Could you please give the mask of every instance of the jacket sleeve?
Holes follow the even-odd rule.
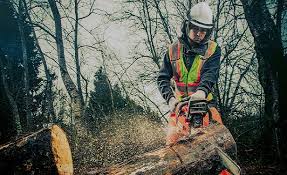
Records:
[[[162,96],[166,101],[168,104],[169,99],[172,97],[174,97],[173,90],[172,90],[170,81],[173,75],[172,68],[171,64],[169,59],[168,52],[167,52],[164,57],[163,63],[159,71],[158,77],[157,78],[157,82],[159,90]]]
[[[217,81],[219,76],[220,62],[221,53],[221,49],[218,45],[213,55],[207,59],[203,66],[201,70],[201,79],[198,87],[197,90],[203,90],[206,94],[207,95],[211,92],[214,85]]]

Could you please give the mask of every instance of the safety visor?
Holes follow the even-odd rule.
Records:
[[[205,32],[206,32],[210,29],[199,27],[191,23],[189,23],[189,30],[193,30],[195,32],[202,32],[200,33]]]
[[[194,19],[190,20],[190,23],[193,25],[197,26],[201,28],[207,29],[211,29],[213,26],[213,24],[208,24],[202,23],[196,20],[192,20]]]

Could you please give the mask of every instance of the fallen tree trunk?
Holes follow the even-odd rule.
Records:
[[[0,146],[0,172],[4,174],[39,174],[43,175],[50,174],[69,175],[73,174],[73,168],[71,152],[69,144],[64,131],[60,127],[56,125],[52,125],[52,126],[38,131],[27,136],[22,137],[13,142]]]
[[[218,170],[219,164],[221,164],[215,148],[218,147],[235,159],[237,150],[235,142],[230,132],[224,125],[215,124],[202,129],[190,139],[183,142],[175,145],[171,147],[162,148],[136,157],[130,161],[119,164],[107,169],[105,173],[112,174],[181,174],[215,174]]]

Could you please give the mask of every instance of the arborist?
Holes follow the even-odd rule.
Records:
[[[169,105],[171,113],[170,117],[174,116],[174,112],[177,104],[184,98],[189,96],[191,100],[207,100],[213,119],[214,120],[222,124],[222,121],[219,113],[216,107],[216,103],[213,97],[212,92],[213,86],[217,81],[219,76],[219,72],[221,52],[220,46],[215,42],[211,40],[212,33],[214,28],[212,11],[209,5],[205,2],[200,2],[192,7],[186,18],[183,22],[181,29],[181,35],[176,42],[170,45],[164,57],[163,63],[160,69],[157,80],[158,86],[162,96]],[[177,142],[180,136],[178,134],[175,129],[171,128],[176,125],[173,120],[169,120],[169,125],[167,136],[167,145]],[[206,118],[204,122],[208,122],[209,118]],[[174,89],[172,86],[174,83]]]

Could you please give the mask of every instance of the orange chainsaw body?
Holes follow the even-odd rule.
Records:
[[[172,145],[176,143],[178,141],[187,137],[189,137],[192,125],[191,121],[187,118],[188,112],[188,105],[184,105],[186,106],[181,107],[180,111],[176,110],[176,111],[171,113],[169,119],[167,131],[167,136],[166,141],[167,141],[166,145]],[[216,108],[214,107],[209,108],[209,109],[211,116],[212,119],[217,122],[222,124],[222,120],[220,115]],[[206,113],[206,115],[202,117],[202,125],[199,127],[205,127],[209,126],[210,122],[210,117],[208,113]]]

